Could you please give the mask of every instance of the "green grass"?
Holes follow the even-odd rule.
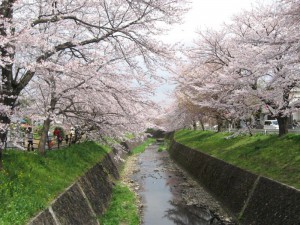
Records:
[[[207,131],[200,131],[182,130],[175,133],[175,140],[185,145],[209,154],[213,156],[224,160],[230,163],[253,172],[279,181],[294,187],[300,190],[300,135],[290,134],[279,138],[277,135],[265,135],[259,134],[252,136],[248,136],[244,135],[229,139],[224,138],[230,135],[227,133],[218,133]]]
[[[131,150],[131,154],[136,154],[144,152],[147,146],[151,145],[150,144],[155,142],[155,139],[151,138],[148,138],[144,143]]]
[[[165,141],[161,143],[159,143],[159,147],[157,151],[160,152],[162,152],[168,149],[170,145],[170,141],[166,139],[165,140]]]
[[[166,150],[166,147],[164,145],[160,145],[157,151],[160,152],[162,152]]]
[[[101,225],[136,225],[140,224],[139,214],[138,212],[138,208],[135,203],[136,203],[136,197],[134,193],[129,190],[129,188],[119,183],[118,182],[114,188],[113,187],[112,199],[109,207],[105,214],[100,218],[99,219]]]
[[[110,205],[106,212],[103,216],[99,218],[100,225],[136,225],[140,224],[140,218],[136,202],[137,200],[135,194],[126,186],[118,182],[113,189],[112,198]],[[130,151],[132,155],[141,153],[145,151],[146,147],[150,145],[151,143],[155,142],[155,139],[149,137],[145,142]]]
[[[39,211],[47,207],[52,200],[75,180],[95,164],[101,160],[109,149],[101,146],[93,142],[88,142],[76,145],[57,151],[48,151],[45,158],[34,152],[14,151],[12,150],[4,152],[4,168],[0,173],[0,225],[12,225],[24,224]]]

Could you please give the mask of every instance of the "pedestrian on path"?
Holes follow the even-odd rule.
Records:
[[[71,127],[70,132],[70,139],[69,144],[77,142],[76,141],[76,140],[75,137],[76,139],[75,134],[75,128],[73,127]]]
[[[67,135],[69,134],[65,135],[65,140],[67,145],[69,142],[69,135]]]
[[[47,136],[48,149],[51,150],[52,148],[53,143],[52,142],[51,132],[49,130]]]
[[[56,137],[58,148],[60,148],[60,145],[62,141],[62,137],[61,130],[57,127],[56,127],[53,133]]]
[[[27,136],[28,145],[27,146],[27,151],[34,151],[33,142],[33,136],[32,127],[28,127],[26,130]]]

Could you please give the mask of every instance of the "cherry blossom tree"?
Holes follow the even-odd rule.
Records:
[[[279,124],[279,135],[285,135],[288,131],[288,118],[292,112],[299,109],[299,100],[295,99],[294,94],[294,90],[299,87],[299,47],[295,38],[291,41],[291,37],[295,37],[294,33],[297,29],[289,23],[290,27],[284,14],[281,13],[282,5],[278,5],[276,1],[275,3],[267,5],[260,5],[254,8],[250,11],[246,11],[236,16],[231,23],[225,26],[219,31],[209,30],[205,32],[201,32],[198,40],[192,48],[188,50],[187,56],[189,60],[189,64],[187,72],[188,76],[183,74],[181,80],[183,80],[181,89],[196,105],[209,107],[212,111],[216,112],[223,117],[232,120],[236,120],[241,119],[247,121],[254,117],[260,109],[267,109],[272,116],[278,120]]]
[[[0,96],[1,113],[0,118],[3,125],[10,122],[9,116],[16,103],[17,98],[24,89],[33,78],[40,67],[46,65],[45,70],[47,70],[48,62],[60,66],[65,66],[55,59],[62,56],[65,61],[77,59],[87,63],[98,62],[100,66],[111,58],[122,58],[133,68],[137,71],[145,67],[140,65],[142,60],[148,68],[148,72],[153,72],[153,66],[163,64],[159,59],[168,57],[168,47],[157,40],[155,36],[165,31],[167,26],[179,22],[181,16],[186,10],[186,1],[180,0],[151,0],[147,1],[133,0],[101,0],[97,1],[89,0],[63,0],[59,1],[21,0],[1,0],[0,5],[0,34],[0,47],[1,85]],[[114,50],[114,55],[107,55],[105,49]]]
[[[198,105],[194,104],[192,99],[188,96],[186,94],[183,90],[179,89],[183,86],[177,85],[176,89],[171,97],[172,102],[164,107],[161,111],[160,115],[156,117],[159,118],[161,130],[170,131],[178,130],[184,128],[193,128],[194,130],[198,129],[200,124],[200,129],[205,130],[204,123],[209,121],[210,119],[211,112],[205,111],[204,107],[202,108]]]
[[[229,66],[234,59],[233,50],[235,49],[231,45],[231,39],[225,30],[219,32],[208,30],[209,31],[199,33],[200,37],[193,47],[188,49],[186,56],[188,57],[189,61],[184,70],[182,70],[177,78],[178,84],[179,84],[177,90],[181,95],[185,99],[198,108],[199,111],[214,118],[217,122],[219,132],[225,120],[228,123],[233,123],[238,117],[238,113],[241,112],[241,99],[236,99],[241,95],[235,94],[238,84],[229,71]]]
[[[299,109],[299,101],[296,101],[293,95],[295,88],[299,88],[300,84],[299,75],[298,45],[289,39],[296,31],[294,26],[287,26],[281,11],[282,6],[275,3],[264,7],[260,6],[250,12],[246,12],[237,17],[233,26],[233,30],[237,37],[235,42],[239,43],[240,50],[247,52],[244,56],[237,59],[237,63],[243,68],[245,74],[242,79],[244,83],[248,86],[248,95],[252,96],[259,100],[262,107],[267,108],[270,115],[277,119],[279,124],[279,135],[285,135],[288,131],[288,119],[292,112]]]
[[[92,50],[101,52],[105,47],[113,47],[118,55],[125,58],[129,64],[134,67],[137,63],[131,55],[142,56],[148,66],[157,61],[157,56],[167,56],[166,47],[154,39],[154,35],[160,34],[165,28],[164,24],[170,24],[175,23],[185,10],[181,7],[186,1],[176,1],[172,0],[162,1],[146,1],[122,0],[108,1],[104,0],[98,1],[71,1],[67,0],[61,1],[32,1],[24,0],[20,1],[8,0],[2,0],[0,9],[2,13],[1,20],[1,63],[2,85],[1,96],[3,96],[2,104],[12,106],[15,102],[17,97],[34,75],[36,67],[43,64],[43,62],[51,60],[58,55],[63,54],[70,59],[79,58],[85,61],[100,60],[98,53],[95,58]],[[103,51],[102,57],[106,57]]]
[[[151,84],[146,80],[141,84],[137,84],[133,78],[131,68],[123,64],[121,71],[116,64],[103,66],[100,70],[92,64],[79,66],[79,64],[72,61],[72,65],[68,66],[69,70],[64,66],[61,71],[53,71],[50,64],[47,71],[44,65],[41,71],[37,70],[35,77],[26,89],[25,98],[32,101],[25,114],[31,114],[39,115],[44,117],[44,125],[43,134],[40,141],[39,151],[43,154],[45,150],[46,137],[51,123],[57,117],[63,117],[69,124],[80,125],[81,129],[85,131],[98,140],[102,138],[104,140],[108,137],[120,139],[125,138],[127,133],[138,134],[146,130],[146,126],[149,112],[149,108],[153,108],[156,105],[148,99],[149,94],[152,90]]]

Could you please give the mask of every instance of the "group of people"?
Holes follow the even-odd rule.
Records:
[[[68,144],[71,145],[69,144],[75,143],[81,138],[81,134],[80,130],[73,127],[72,126],[68,135],[67,133],[63,139],[63,134],[61,129],[57,127],[56,127],[53,132],[53,136],[55,137],[58,148],[59,148],[63,141],[64,139],[67,145]],[[26,131],[27,139],[27,151],[32,151],[34,150],[33,143],[33,132],[32,127],[27,127]],[[52,139],[52,135],[50,131],[48,131],[47,137],[47,141],[48,149],[52,149],[54,143],[53,143]]]

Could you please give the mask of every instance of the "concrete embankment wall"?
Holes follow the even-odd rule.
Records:
[[[261,176],[256,175],[196,150],[192,149],[174,141],[173,141],[170,148],[171,157],[183,167],[214,195],[228,211],[238,219],[240,224],[245,225],[300,225],[300,191],[296,189]]]
[[[123,161],[116,160],[114,152],[113,150],[110,154],[106,155],[103,160],[88,171],[79,179],[62,193],[57,199],[55,199],[47,209],[40,213],[27,224],[30,225],[100,225],[96,217],[102,215],[104,211],[107,207],[110,201],[112,192],[113,182],[110,178],[119,179],[119,174],[118,167],[119,169]],[[125,151],[122,158],[126,155]]]

